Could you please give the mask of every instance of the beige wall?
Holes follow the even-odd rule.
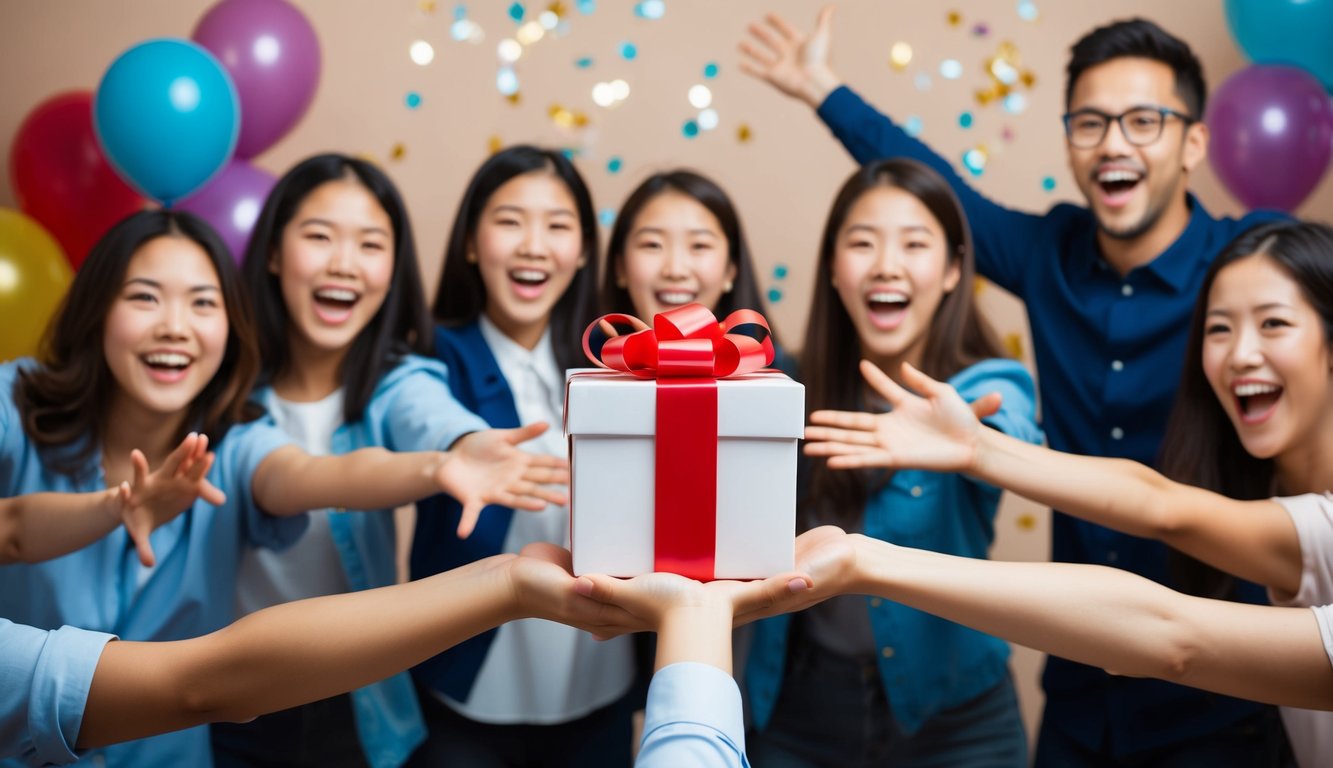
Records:
[[[336,150],[378,158],[402,188],[415,220],[424,273],[432,289],[440,268],[444,238],[466,177],[486,155],[493,136],[506,143],[529,141],[583,148],[579,165],[592,187],[599,208],[614,208],[641,178],[657,169],[686,164],[714,176],[730,191],[742,211],[765,288],[778,285],[786,295],[770,312],[787,339],[801,338],[812,257],[827,204],[852,163],[808,110],[740,73],[735,48],[747,22],[772,9],[808,26],[818,6],[795,0],[667,0],[665,17],[653,22],[634,17],[632,0],[597,0],[595,13],[583,17],[568,0],[569,34],[539,41],[516,66],[523,90],[516,106],[495,91],[496,42],[513,33],[506,0],[468,2],[469,14],[487,33],[480,46],[452,41],[449,32],[454,2],[437,0],[433,13],[416,0],[296,0],[319,33],[324,55],[323,76],[312,109],[294,131],[256,161],[276,174],[316,150]],[[1065,167],[1058,114],[1062,111],[1063,69],[1069,43],[1095,24],[1130,15],[1148,16],[1194,45],[1213,87],[1246,64],[1226,30],[1220,0],[1035,0],[1041,17],[1031,22],[1019,19],[1016,0],[956,0],[946,3],[849,0],[840,6],[834,28],[836,66],[866,97],[897,118],[920,115],[925,139],[952,160],[977,143],[988,145],[991,160],[976,186],[1008,206],[1037,210],[1078,197]],[[4,0],[0,7],[0,206],[15,206],[8,178],[8,149],[19,123],[33,106],[61,89],[92,89],[114,56],[139,41],[156,36],[188,36],[208,0]],[[1024,114],[1008,115],[997,105],[977,107],[971,93],[989,83],[982,66],[1003,41],[1012,41],[1035,78]],[[1048,518],[1042,510],[1012,499],[1000,513],[996,557],[1041,560],[1047,556]],[[721,122],[716,130],[687,141],[679,128],[694,112],[685,95],[710,60],[721,68],[711,85]],[[1020,307],[994,289],[985,289],[980,299],[1003,334],[1024,333]],[[1241,212],[1205,166],[1193,187],[1214,215]],[[593,83],[622,77],[632,85],[631,97],[612,112],[595,106],[590,95]],[[1028,718],[1038,710],[1037,654],[1019,651],[1017,664]],[[1308,217],[1333,219],[1333,174],[1328,175],[1300,212]],[[547,115],[554,104],[589,116],[585,129],[560,130]],[[435,45],[435,62],[420,68],[408,58],[408,45],[419,38]],[[911,44],[915,56],[904,72],[889,67],[889,47],[898,40]],[[939,77],[938,64],[948,57],[963,63],[963,76],[951,81]],[[639,57],[630,63],[617,56],[617,45],[626,39],[638,45]],[[976,121],[968,131],[957,126],[961,111],[972,110]],[[403,105],[410,89],[425,99],[415,112]],[[929,73],[931,88],[921,92],[914,82],[917,72]],[[772,269],[780,264],[791,268],[786,280],[774,281]],[[624,158],[620,174],[607,173],[606,160]],[[736,140],[742,122],[753,131],[748,144]],[[573,61],[592,56],[593,67],[578,70]],[[1053,193],[1042,190],[1047,175],[1057,180]],[[959,27],[946,22],[950,10],[962,16]],[[977,22],[989,26],[986,37],[972,33]],[[528,3],[530,14],[545,9],[546,3]]]

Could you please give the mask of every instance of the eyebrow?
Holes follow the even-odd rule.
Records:
[[[867,224],[852,224],[845,229],[848,234],[857,231],[867,231],[878,235],[884,232],[882,228]],[[897,229],[902,232],[917,232],[924,233],[929,235],[933,234],[930,228],[924,225],[907,225]]]
[[[1266,311],[1276,309],[1294,309],[1294,306],[1283,302],[1270,302],[1254,307],[1255,310]],[[1224,307],[1217,309],[1211,309],[1207,311],[1207,315],[1229,315],[1233,311]]]
[[[505,204],[495,206],[492,212],[496,213],[504,211],[524,214],[528,213],[529,209],[517,205]],[[544,212],[551,215],[564,215],[575,216],[574,211],[566,208],[551,208],[544,211]]]
[[[308,218],[301,221],[298,226],[315,225],[321,225],[336,229],[336,225],[327,219],[317,218]],[[364,227],[359,230],[362,233],[376,233],[388,236],[389,232],[382,227],[374,226],[369,227]]]
[[[138,277],[126,279],[124,287],[134,284],[142,284],[160,290],[164,287],[160,282],[148,278]],[[188,290],[191,292],[220,291],[220,287],[213,284],[202,284],[193,286]]]
[[[648,226],[635,229],[632,235],[649,234],[654,234],[665,235],[667,231],[666,228]],[[718,233],[706,228],[696,228],[685,230],[688,235],[704,235],[715,238],[719,237]]]

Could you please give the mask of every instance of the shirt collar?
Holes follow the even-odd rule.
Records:
[[[483,338],[492,351],[501,369],[525,367],[533,369],[545,380],[562,380],[555,361],[549,324],[542,334],[536,346],[530,350],[517,343],[497,327],[486,315],[481,314],[479,326]]]
[[[1212,221],[1212,217],[1192,193],[1187,193],[1187,203],[1190,213],[1186,228],[1167,248],[1148,263],[1135,268],[1131,273],[1142,271],[1153,275],[1177,292],[1185,290],[1189,287],[1198,264],[1209,256],[1201,247],[1208,222]],[[1103,259],[1096,244],[1096,226],[1094,221],[1092,258],[1087,263],[1087,272],[1110,270],[1110,266]]]

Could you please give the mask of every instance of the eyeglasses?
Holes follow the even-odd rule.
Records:
[[[1177,117],[1187,126],[1197,121],[1186,114],[1166,107],[1137,107],[1117,115],[1111,115],[1095,109],[1084,109],[1063,115],[1065,130],[1070,146],[1083,149],[1095,148],[1103,142],[1112,121],[1118,123],[1122,134],[1132,146],[1145,146],[1155,143],[1162,135],[1166,121],[1170,117]]]

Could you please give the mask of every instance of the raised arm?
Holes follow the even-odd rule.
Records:
[[[804,534],[797,541],[797,565],[814,579],[807,599],[815,601],[837,594],[866,594],[887,598],[1035,649],[1125,675],[1158,678],[1247,699],[1300,708],[1333,709],[1333,669],[1313,610],[1302,608],[1276,608],[1185,596],[1131,573],[1107,567],[1059,563],[1014,563],[965,558],[901,547],[827,526]]]
[[[812,413],[806,450],[811,455],[828,456],[830,468],[909,467],[965,473],[1080,518],[1130,534],[1160,540],[1215,567],[1290,595],[1298,591],[1302,570],[1300,543],[1289,513],[1273,501],[1237,501],[1212,492],[1171,481],[1149,468],[1130,460],[1069,455],[1015,439],[981,425],[952,387],[930,378],[910,366],[904,366],[903,381],[922,398],[898,385],[871,363],[861,363],[867,382],[893,405],[891,413],[875,414],[829,411]]]
[[[546,430],[545,423],[513,429],[487,431],[465,435],[451,451],[392,452],[381,448],[366,448],[336,456],[312,456],[291,445],[274,450],[260,464],[250,483],[256,504],[270,514],[283,516],[326,507],[373,510],[399,506],[443,491],[459,499],[465,507],[458,534],[466,538],[485,505],[494,504],[539,511],[549,503],[565,503],[565,494],[542,486],[568,484],[567,463],[562,459],[520,451],[515,447]]]
[[[566,569],[567,553],[554,548],[484,559],[436,576],[396,586],[287,603],[252,614],[228,627],[204,637],[168,643],[113,642],[107,645],[97,666],[78,739],[82,749],[212,722],[238,721],[357,688],[412,666],[474,635],[510,620],[531,617],[560,621],[605,636],[643,629],[645,625],[619,608],[592,601],[574,591],[574,579]]]
[[[215,505],[224,502],[226,497],[205,478],[213,462],[206,436],[190,433],[156,471],[151,471],[143,454],[135,449],[131,456],[135,479],[104,491],[81,493],[38,493],[0,500],[0,565],[19,562],[34,563],[55,558],[80,549],[102,538],[121,525],[125,526],[145,567],[156,563],[149,539],[153,530],[173,519],[200,497]]]

